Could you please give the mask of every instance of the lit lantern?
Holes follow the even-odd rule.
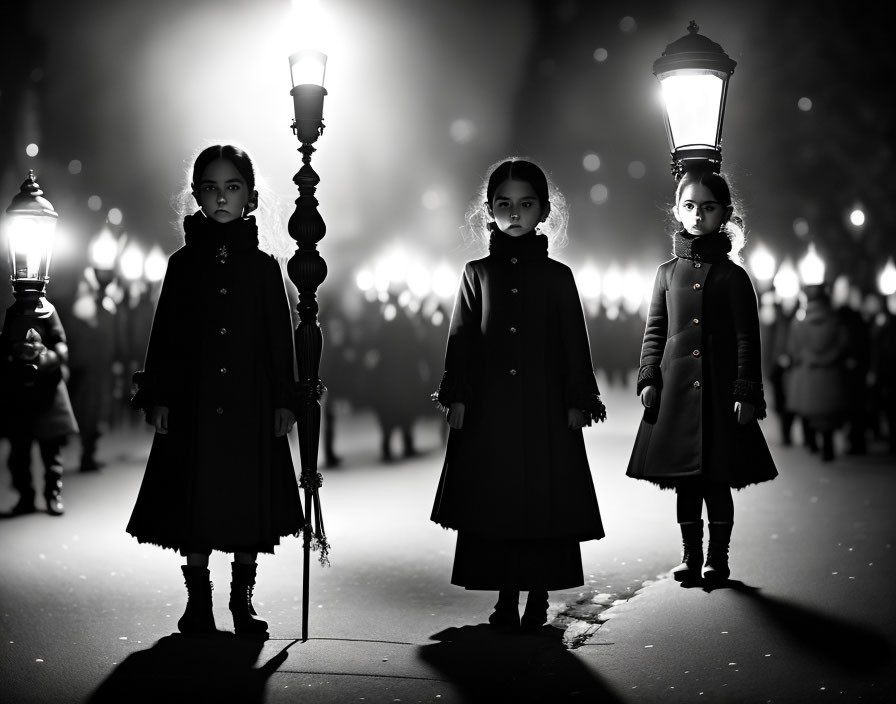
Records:
[[[825,270],[825,263],[818,254],[814,244],[810,242],[807,252],[798,264],[799,276],[801,282],[803,286],[815,286],[824,284]]]
[[[721,165],[721,135],[729,80],[737,63],[729,58],[718,44],[698,33],[699,28],[692,19],[688,27],[688,34],[667,46],[661,57],[654,62],[653,72],[661,83],[665,120],[672,158],[672,171],[677,177],[690,168],[708,168],[718,173]]]
[[[6,224],[10,273],[14,294],[18,300],[25,298],[33,299],[38,308],[43,300],[49,278],[49,269],[58,214],[43,194],[31,170],[28,177],[6,210],[8,217]]]
[[[878,278],[878,285],[880,293],[884,296],[889,296],[896,293],[896,266],[891,256],[887,261],[885,266]]]
[[[749,258],[749,265],[752,272],[758,281],[765,285],[771,282],[775,274],[776,261],[773,255],[763,244],[758,243],[753,249]]]
[[[113,281],[119,253],[119,243],[107,224],[90,243],[88,249],[88,258],[99,285],[100,291],[104,291],[107,286]]]
[[[324,86],[327,57],[325,53],[311,49],[304,49],[291,54],[289,58],[292,83],[291,95],[293,96],[295,117],[293,129],[302,144],[313,144],[322,133],[324,127],[322,118],[324,97],[328,94]]]

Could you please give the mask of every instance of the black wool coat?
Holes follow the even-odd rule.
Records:
[[[643,412],[626,475],[671,488],[685,478],[699,477],[738,488],[775,478],[777,471],[757,421],[766,416],[762,385],[760,338],[756,295],[747,272],[726,256],[731,247],[724,232],[691,239],[678,234],[675,245],[678,256],[658,267],[643,339],[637,393],[650,384],[658,389],[658,403]],[[756,415],[748,424],[738,425],[734,411],[735,401],[747,401],[755,405]]]
[[[142,407],[165,406],[169,407],[169,433],[155,434],[146,470],[127,530],[139,540],[174,549],[272,552],[280,537],[299,532],[304,518],[287,437],[274,437],[274,411],[278,406],[296,411],[291,315],[280,269],[275,259],[258,250],[254,217],[220,225],[198,213],[185,219],[186,245],[170,256],[152,327],[137,403]]]
[[[444,408],[457,401],[466,404],[463,429],[451,429],[431,520],[445,527],[491,537],[529,539],[558,537],[582,541],[602,538],[604,533],[581,430],[570,429],[567,424],[568,408],[578,408],[595,417],[603,413],[593,369],[584,317],[574,278],[568,266],[547,257],[547,238],[533,233],[516,238],[495,232],[488,257],[466,263],[450,325],[443,378],[436,396]]]

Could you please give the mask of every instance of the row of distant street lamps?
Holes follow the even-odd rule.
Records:
[[[300,483],[305,495],[302,639],[307,640],[309,569],[309,550],[319,549],[321,562],[326,563],[328,546],[322,522],[318,490],[321,482],[317,460],[321,419],[320,400],[324,388],[318,375],[323,341],[318,319],[317,290],[327,276],[327,266],[316,247],[326,234],[326,226],[317,209],[316,188],[320,180],[310,164],[315,143],[323,131],[323,104],[327,91],[324,85],[327,56],[316,49],[304,48],[289,57],[295,116],[291,128],[299,141],[302,165],[293,179],[299,191],[295,210],[288,222],[288,232],[298,245],[286,268],[299,293],[299,323],[295,331],[299,390],[304,403],[298,419],[301,464]],[[729,80],[736,65],[715,42],[699,34],[696,22],[690,22],[687,35],[668,45],[660,58],[652,65],[664,96],[664,119],[671,152],[673,173],[678,176],[689,169],[709,169],[718,172],[721,166],[721,136]],[[6,211],[11,280],[16,301],[6,315],[27,322],[30,316],[46,315],[49,307],[45,297],[57,214],[41,190],[32,171]],[[107,271],[99,260],[113,250],[103,251],[102,241],[96,243],[94,266]],[[136,263],[124,258],[119,264],[124,268]],[[774,277],[782,276],[780,267]]]

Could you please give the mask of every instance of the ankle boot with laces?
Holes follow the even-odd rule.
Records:
[[[210,573],[208,569],[203,567],[184,565],[182,570],[188,593],[188,598],[185,612],[178,622],[178,630],[185,635],[194,635],[213,634],[217,632],[212,609],[212,594],[213,586],[209,579]]]
[[[672,569],[672,575],[675,581],[682,582],[689,582],[699,579],[704,558],[703,549],[703,519],[697,521],[679,523],[682,537],[682,553],[681,564]]]
[[[255,583],[257,565],[232,562],[232,578],[229,607],[233,617],[235,635],[268,638],[267,623],[260,619],[254,618],[257,614],[252,604],[252,599]]]

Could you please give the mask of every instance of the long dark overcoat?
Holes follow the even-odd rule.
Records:
[[[840,426],[846,418],[850,409],[849,375],[846,364],[851,344],[849,331],[842,319],[832,308],[825,294],[821,294],[807,301],[805,310],[792,322],[787,342],[787,347],[792,363],[786,376],[788,409],[809,420],[816,430],[833,430]]]
[[[737,488],[774,478],[778,473],[756,419],[766,416],[762,390],[759,325],[756,294],[746,271],[726,257],[730,244],[714,256],[688,252],[689,258],[678,256],[658,267],[643,339],[637,393],[650,384],[658,388],[658,403],[645,411],[639,427],[626,475],[670,487],[686,477],[702,477]],[[737,400],[754,403],[757,416],[745,425],[738,424],[733,408]],[[724,232],[703,237],[725,237]]]
[[[567,424],[567,409],[580,408],[588,412],[600,404],[583,313],[573,275],[567,266],[547,257],[546,237],[535,235],[493,238],[490,256],[466,263],[451,320],[442,381],[438,393],[439,402],[446,407],[455,401],[466,404],[463,429],[451,429],[431,519],[445,527],[496,538],[531,539],[560,537],[580,541],[602,538],[604,533],[581,430],[571,430]]]
[[[253,217],[221,225],[196,214],[185,219],[186,245],[171,255],[152,326],[144,373],[138,394],[140,407],[163,406],[169,407],[169,433],[155,435],[143,481],[127,530],[140,541],[187,551],[223,550],[272,552],[280,537],[298,533],[304,519],[287,438],[274,436],[274,411],[278,406],[296,411],[291,317],[280,268],[274,259],[258,250]]]

